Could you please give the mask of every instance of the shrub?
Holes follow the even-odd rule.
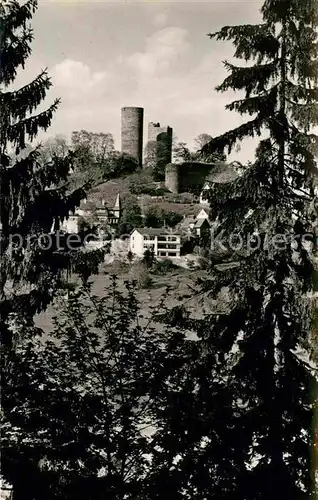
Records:
[[[174,227],[182,221],[183,216],[175,212],[165,211],[164,209],[160,209],[156,207],[150,207],[145,215],[144,223],[146,227],[158,228],[164,226],[165,223],[169,227]]]
[[[138,288],[142,289],[146,289],[150,287],[152,284],[152,280],[147,267],[146,264],[142,263],[143,262],[138,262],[133,265],[132,270],[132,274],[133,280],[137,281]]]
[[[153,207],[150,207],[146,213],[145,212],[144,223],[145,227],[158,228],[159,228],[163,225],[163,221],[160,216],[161,215],[157,209]]]
[[[149,272],[147,269],[140,273],[138,280],[138,284],[139,288],[143,289],[147,289],[150,288],[153,282],[149,274]]]
[[[153,265],[155,261],[154,249],[146,249],[143,257],[142,262],[147,268],[151,268]]]
[[[110,273],[114,275],[120,275],[121,273],[125,273],[128,271],[129,267],[127,263],[123,261],[118,259],[114,259],[114,260],[111,264],[107,265],[107,270],[106,268],[105,274],[106,274]]]
[[[183,216],[175,212],[168,212],[162,211],[162,217],[165,221],[168,226],[170,227],[174,227],[182,221],[183,217]]]
[[[130,264],[131,264],[134,258],[133,254],[130,249],[127,254],[127,259]]]
[[[131,183],[130,188],[130,192],[133,194],[138,195],[145,194],[143,195],[156,196],[163,196],[169,192],[168,188],[152,186],[140,185],[136,183]]]
[[[170,272],[176,268],[176,267],[171,260],[168,259],[164,259],[166,260],[156,262],[153,268],[153,271],[155,274],[164,275]]]
[[[123,211],[123,214],[118,226],[117,231],[117,237],[127,234],[128,235],[135,227],[139,227],[142,225],[142,221],[141,210],[139,206],[136,202],[132,201],[129,203],[127,203]]]
[[[152,196],[163,196],[169,192],[166,188],[157,188],[141,187],[138,194],[144,194]]]
[[[187,262],[187,266],[189,270],[195,270],[197,266],[196,265],[194,261],[192,260],[188,260]]]
[[[205,257],[201,256],[198,260],[198,264],[200,269],[202,270],[206,270],[209,269],[210,265],[209,260]]]
[[[78,219],[78,233],[84,237],[88,235],[88,234],[92,234],[97,235],[97,226],[94,222],[93,218],[88,219],[80,216]]]

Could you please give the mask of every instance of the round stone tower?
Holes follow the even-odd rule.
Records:
[[[166,131],[159,133],[157,137],[157,163],[164,166],[171,163],[172,159],[172,140],[173,136],[171,127],[167,127]]]
[[[165,170],[165,184],[166,188],[170,191],[175,194],[179,194],[179,165],[170,163],[166,165]]]
[[[122,145],[121,149],[123,154],[124,153],[128,154],[137,160],[139,166],[142,167],[143,136],[143,131],[144,109],[140,107],[123,107],[121,111],[122,115],[121,137]]]

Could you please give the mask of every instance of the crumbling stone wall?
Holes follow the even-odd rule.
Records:
[[[218,164],[213,163],[191,162],[185,162],[181,164],[175,164],[171,163],[165,166],[165,187],[175,194],[182,193],[191,193],[197,196],[199,196],[207,180],[208,181],[220,183],[233,181],[237,177],[237,173],[228,165],[222,163]]]
[[[156,144],[156,160],[157,164],[165,166],[172,161],[172,149],[173,129],[168,126],[161,126],[159,122],[158,123],[150,122],[148,126],[148,144]]]
[[[183,191],[179,191],[179,166],[180,165],[171,163],[166,165],[165,170],[165,184],[166,188],[170,191],[175,194],[177,194]]]
[[[206,179],[210,173],[214,166],[214,164],[210,164],[194,162],[186,162],[181,164],[167,164],[165,172],[165,186],[174,194],[189,192],[198,195],[200,194],[204,185]]]

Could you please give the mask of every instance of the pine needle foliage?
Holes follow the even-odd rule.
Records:
[[[52,84],[45,68],[34,80],[18,89],[14,84],[19,70],[25,68],[26,61],[30,55],[33,33],[30,23],[38,5],[36,0],[29,0],[22,4],[15,0],[5,0],[0,7],[0,47],[1,51],[0,78],[0,215],[1,230],[0,297],[1,332],[3,343],[11,341],[6,335],[7,330],[4,326],[10,314],[18,313],[32,318],[34,314],[44,309],[51,300],[56,290],[64,284],[65,270],[76,269],[78,259],[82,269],[84,260],[83,255],[69,249],[59,244],[56,232],[59,228],[60,224],[85,196],[85,186],[75,190],[69,188],[69,175],[73,160],[71,153],[59,158],[55,157],[44,163],[40,160],[40,145],[31,150],[26,147],[34,141],[40,131],[47,131],[61,100],[56,100],[45,110],[37,113],[37,108],[42,104]],[[90,263],[95,268],[99,257],[95,254]]]
[[[315,471],[311,460],[314,441],[312,430],[314,404],[317,394],[316,377],[304,359],[310,355],[308,336],[310,328],[310,309],[306,304],[306,295],[312,291],[312,229],[317,214],[311,210],[314,195],[313,180],[317,174],[316,159],[318,140],[312,129],[318,124],[318,48],[317,41],[318,1],[266,0],[261,10],[263,21],[260,25],[227,26],[209,36],[213,39],[233,42],[235,49],[234,57],[245,61],[241,66],[224,62],[229,75],[216,89],[219,93],[229,90],[242,91],[246,96],[229,104],[225,108],[253,117],[238,127],[212,139],[203,149],[207,152],[220,151],[231,152],[236,144],[247,137],[260,137],[255,161],[237,180],[224,186],[214,186],[210,191],[211,210],[219,216],[221,243],[227,248],[239,248],[234,259],[237,265],[222,272],[212,267],[209,279],[202,282],[202,290],[214,296],[224,286],[228,286],[233,305],[228,315],[213,317],[201,337],[208,351],[218,352],[227,367],[228,387],[228,401],[232,401],[227,420],[218,423],[214,429],[221,437],[227,426],[234,442],[234,455],[230,454],[231,447],[224,446],[224,457],[229,452],[228,461],[229,483],[216,498],[269,499],[292,498],[302,499],[315,498]],[[213,443],[208,447],[212,457],[214,448]],[[233,347],[237,353],[233,362]],[[215,479],[211,472],[211,485]]]

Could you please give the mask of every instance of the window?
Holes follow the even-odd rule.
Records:
[[[159,243],[158,245],[158,249],[177,249],[177,244],[171,244],[163,243]]]

